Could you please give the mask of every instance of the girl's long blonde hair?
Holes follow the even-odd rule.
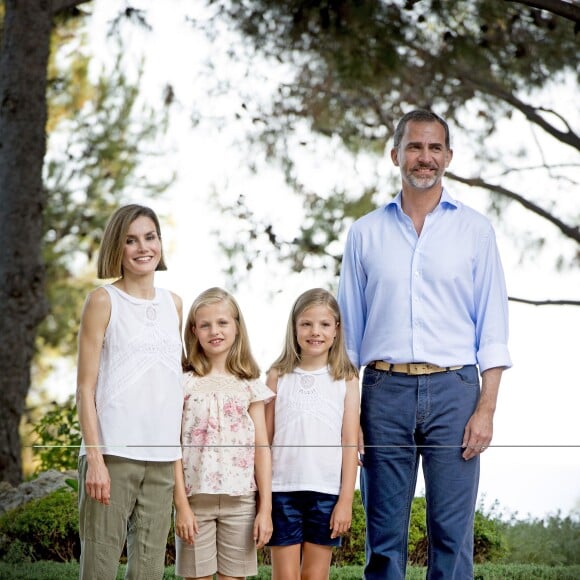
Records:
[[[301,354],[296,332],[296,323],[299,316],[308,309],[315,306],[325,306],[329,308],[335,319],[337,327],[336,336],[333,343],[328,352],[328,364],[331,376],[336,380],[343,379],[347,380],[358,377],[358,371],[347,356],[341,322],[340,308],[334,296],[326,290],[321,288],[315,288],[305,292],[298,297],[293,306],[288,321],[284,348],[281,354],[272,365],[271,369],[277,370],[280,375],[288,374],[298,367],[301,361]]]
[[[201,347],[198,339],[193,330],[195,323],[196,316],[200,308],[213,304],[224,302],[230,307],[232,316],[236,322],[237,334],[226,360],[226,370],[240,379],[257,379],[260,375],[260,369],[251,352],[247,329],[239,306],[233,296],[221,288],[213,287],[202,292],[194,301],[190,309],[186,322],[184,334],[185,351],[182,357],[182,367],[184,372],[190,371],[199,376],[206,376],[211,371],[211,363]]]

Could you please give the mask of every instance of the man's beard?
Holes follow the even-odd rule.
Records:
[[[410,184],[414,187],[418,189],[429,189],[436,185],[440,180],[442,176],[443,172],[438,169],[437,167],[427,166],[427,168],[436,170],[434,171],[436,172],[428,176],[419,176],[414,173],[415,168],[407,173],[407,178]]]

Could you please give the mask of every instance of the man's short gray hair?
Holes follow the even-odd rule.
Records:
[[[402,140],[406,126],[409,121],[420,122],[436,122],[443,126],[445,133],[445,145],[447,149],[450,149],[450,133],[448,124],[443,118],[428,110],[418,109],[410,112],[404,115],[399,122],[396,127],[394,135],[394,147],[398,149]]]

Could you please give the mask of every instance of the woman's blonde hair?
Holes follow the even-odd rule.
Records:
[[[226,369],[235,376],[241,379],[257,379],[260,375],[260,369],[251,352],[248,333],[239,305],[231,294],[217,286],[203,291],[194,301],[190,309],[185,326],[184,337],[185,351],[182,357],[182,367],[185,373],[190,371],[199,376],[206,376],[211,371],[211,363],[204,352],[194,331],[195,321],[199,309],[206,306],[223,302],[229,306],[232,316],[236,322],[237,334],[226,360]]]
[[[299,316],[306,310],[315,306],[326,306],[331,311],[336,322],[336,336],[333,343],[328,352],[328,364],[332,377],[336,380],[344,379],[348,380],[358,376],[358,371],[349,358],[346,351],[341,323],[340,308],[334,296],[329,292],[321,288],[316,288],[307,291],[300,295],[294,303],[289,318],[287,326],[285,344],[281,354],[271,367],[281,375],[288,374],[298,367],[301,361],[301,354],[296,332],[296,323]]]
[[[161,256],[156,271],[167,270],[163,250],[159,220],[154,211],[148,207],[135,204],[130,204],[117,209],[110,218],[104,231],[97,262],[97,274],[99,279],[118,278],[123,276],[122,262],[127,233],[131,224],[138,218],[144,216],[152,220],[161,243]]]

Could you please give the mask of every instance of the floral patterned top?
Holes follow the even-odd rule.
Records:
[[[184,375],[184,405],[182,419],[183,470],[187,496],[203,493],[207,494],[248,495],[257,489],[254,476],[255,428],[248,411],[250,403],[271,400],[275,395],[261,380],[243,380],[233,376],[211,376],[199,377],[189,372]]]

